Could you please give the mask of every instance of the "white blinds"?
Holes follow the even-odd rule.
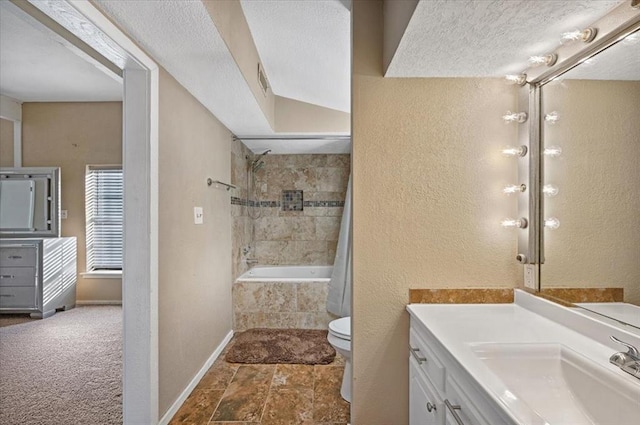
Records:
[[[86,174],[86,233],[87,255],[87,271],[106,270],[121,270],[123,258],[123,175],[121,166],[88,166]]]

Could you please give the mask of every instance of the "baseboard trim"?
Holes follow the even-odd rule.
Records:
[[[225,337],[202,367],[194,377],[187,387],[183,391],[173,404],[160,420],[159,425],[167,425],[170,421],[205,374],[222,352],[232,338],[234,333],[232,329]]]
[[[95,305],[122,305],[122,300],[76,300],[76,305],[82,306]]]

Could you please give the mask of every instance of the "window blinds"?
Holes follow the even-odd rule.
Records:
[[[86,174],[86,191],[85,195],[86,205],[87,271],[108,270],[121,270],[123,259],[123,175],[121,166],[88,166]]]

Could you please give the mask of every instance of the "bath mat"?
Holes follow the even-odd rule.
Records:
[[[225,358],[227,362],[236,363],[261,364],[304,364],[308,365],[321,364],[329,364],[334,360],[336,353],[334,349],[327,340],[327,330],[291,329],[269,329],[255,328],[238,334],[234,339],[233,344],[227,353]]]

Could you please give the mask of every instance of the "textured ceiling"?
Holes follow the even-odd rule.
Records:
[[[278,95],[346,112],[350,112],[350,13],[345,3],[337,0],[292,1],[272,0],[242,0],[241,3],[255,43],[269,79],[273,92]]]
[[[560,77],[562,79],[614,80],[640,81],[640,32],[637,32],[574,68]]]
[[[387,72],[387,77],[495,77],[518,72],[527,68],[528,56],[544,54],[553,50],[558,46],[561,33],[586,26],[604,15],[622,1],[616,0],[481,0],[462,1],[440,0],[421,0],[418,4]]]
[[[33,21],[28,22],[16,14],[3,1],[0,8],[0,93],[18,100],[30,102],[69,101],[114,101],[122,99],[122,84],[77,55],[54,39],[50,30]]]
[[[239,70],[232,56],[201,1],[168,0],[160,1],[142,1],[96,0],[97,5],[109,16],[117,22],[157,61],[228,128],[236,134],[269,135],[273,132]]]

